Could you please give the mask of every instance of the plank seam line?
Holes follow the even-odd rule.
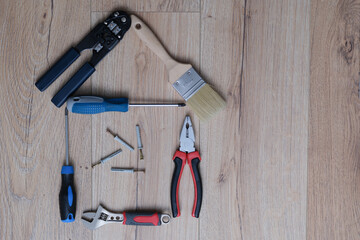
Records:
[[[243,15],[244,13],[243,24],[243,37],[242,48],[241,67],[240,79],[239,90],[239,102],[240,100],[239,108],[239,112],[238,131],[240,132],[241,115],[242,97],[242,86],[243,80],[244,66],[245,52],[246,30],[247,6],[247,0],[244,0],[244,10]],[[240,202],[237,203],[239,211],[238,216],[240,221],[240,225],[242,224],[241,211],[241,207],[239,203]],[[240,228],[241,239],[243,239],[243,229],[241,225]]]
[[[243,15],[244,13],[243,28],[242,52],[241,63],[241,70],[240,77],[239,94],[239,98],[240,102],[239,107],[239,121],[238,130],[240,130],[241,111],[242,105],[242,88],[244,69],[245,48],[246,34],[246,27],[247,9],[247,0],[244,0],[244,10]]]
[[[53,0],[51,0],[51,16],[49,25],[48,36],[48,42],[46,52],[46,58],[48,66],[50,66],[49,61],[49,52],[50,40],[50,36],[53,19],[54,9],[54,4]]]

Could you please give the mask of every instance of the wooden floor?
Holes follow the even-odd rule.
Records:
[[[0,0],[0,151],[0,239],[190,239],[242,239],[246,240],[263,239],[360,239],[360,100],[359,96],[360,66],[360,0],[327,1],[317,0],[230,0],[226,1],[206,0],[149,0],[73,0],[10,1]],[[64,108],[58,109],[49,101],[54,94],[92,53],[88,52],[42,94],[33,84],[70,46],[74,46],[92,27],[116,9],[123,9],[139,16],[151,27],[174,57],[194,65],[201,74],[227,101],[227,108],[205,125],[188,109],[132,109],[127,113],[111,113],[89,116],[71,114],[69,118],[70,130],[70,159],[75,168],[75,181],[78,199],[76,222],[69,225],[60,222],[58,197],[61,181],[60,171],[65,159]],[[121,42],[97,67],[97,71],[78,91],[78,95],[97,95],[107,97],[128,97],[133,101],[177,101],[181,99],[168,83],[164,65],[138,38],[135,33],[129,31]],[[179,144],[179,134],[186,113],[192,116],[196,137],[196,146],[202,155],[201,170],[204,194],[200,219],[192,219],[193,187],[189,169],[185,168],[180,189],[181,218],[172,219],[169,225],[158,227],[141,227],[117,225],[108,225],[94,231],[86,229],[80,221],[83,211],[95,210],[100,203],[111,211],[138,209],[157,209],[170,213],[170,183],[174,166],[172,156]],[[106,132],[107,127],[136,147],[135,124],[141,125],[145,160],[140,162],[138,153],[124,149],[123,153],[104,165],[91,170],[91,165],[122,146],[111,138]],[[111,166],[145,168],[146,174],[111,173]]]

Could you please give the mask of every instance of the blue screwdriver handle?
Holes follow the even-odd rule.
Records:
[[[81,96],[79,97],[72,97],[68,99],[67,103],[67,107],[69,111],[73,113],[84,114],[96,114],[106,112],[127,112],[129,104],[128,102],[128,98],[113,98],[109,99],[93,96]]]
[[[59,198],[61,222],[73,222],[75,221],[76,207],[76,197],[73,180],[74,182],[74,170],[72,166],[67,165],[62,167],[61,176],[62,174],[62,183]]]

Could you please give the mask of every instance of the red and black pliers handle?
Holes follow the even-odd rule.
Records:
[[[200,174],[199,169],[199,164],[201,160],[198,150],[190,153],[186,153],[178,150],[174,155],[173,160],[175,164],[175,167],[172,179],[171,188],[171,201],[172,213],[174,218],[180,216],[179,198],[179,194],[178,194],[180,182],[183,170],[187,162],[189,165],[193,180],[194,186],[194,203],[192,213],[192,217],[198,218],[200,212],[202,200],[202,186]]]

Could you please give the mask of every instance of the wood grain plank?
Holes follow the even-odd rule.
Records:
[[[92,11],[114,11],[114,9],[121,9],[126,10],[131,12],[133,11],[140,12],[138,11],[157,12],[199,12],[200,6],[200,0],[172,0],[168,1],[164,0],[150,0],[146,1],[140,0],[92,0]]]
[[[61,181],[61,168],[64,163],[65,156],[64,109],[56,109],[50,101],[52,94],[59,82],[48,91],[41,93],[35,88],[34,83],[43,71],[71,44],[74,39],[78,39],[89,29],[89,1],[79,1],[75,3],[64,1],[51,2],[47,1],[32,2],[28,1],[1,1],[1,53],[0,57],[2,63],[0,67],[2,88],[0,94],[2,105],[0,113],[1,125],[0,143],[1,147],[1,190],[0,239],[70,239],[88,238],[92,237],[77,226],[80,222],[78,217],[77,224],[63,224],[60,220],[58,197]],[[78,137],[86,136],[91,131],[86,126],[71,120],[70,124],[71,134],[71,144],[70,153],[74,158],[76,187],[79,193],[79,203],[91,197],[90,193],[83,193],[81,189],[89,187],[86,180],[86,176],[90,177],[82,166],[91,152],[87,154],[80,149],[87,149],[87,141],[73,141]],[[81,204],[77,210],[78,216],[81,211]]]
[[[245,1],[230,1],[225,5],[218,1],[209,1],[202,1],[201,18],[201,74],[208,83],[212,85],[226,99],[227,105],[226,109],[206,124],[201,124],[200,139],[200,152],[202,159],[200,168],[203,182],[203,203],[200,215],[200,232],[199,239],[243,239],[241,212],[242,204],[238,194],[242,189],[239,183],[240,173],[240,134],[239,130],[240,118],[240,103],[241,73],[243,51],[244,13]]]
[[[139,180],[138,206],[149,208],[155,207],[171,214],[170,197],[170,187],[172,175],[174,168],[172,157],[179,145],[179,136],[182,125],[186,115],[190,115],[193,121],[196,137],[199,138],[199,122],[194,117],[189,108],[162,110],[139,112],[139,117],[140,121],[144,121],[148,132],[146,135],[146,128],[144,141],[149,147],[146,155],[150,156],[145,163],[147,172],[145,178]],[[149,14],[141,14],[140,17],[144,20],[160,39],[169,51],[171,55],[183,62],[190,62],[196,67],[199,63],[200,35],[200,15],[197,13],[154,13]],[[179,198],[182,214],[180,218],[173,219],[171,223],[161,228],[139,228],[137,239],[153,239],[157,238],[162,239],[197,239],[198,233],[198,229],[197,221],[191,217],[191,213],[193,200],[193,185],[191,175],[188,167],[184,169],[179,191]],[[147,79],[145,89],[158,89],[156,94],[162,98],[171,101],[183,102],[183,99],[177,94],[169,83],[164,64],[148,49],[144,43],[140,42],[139,53],[148,55],[147,62],[149,67],[139,71],[143,79]],[[150,93],[146,95],[154,95]]]
[[[130,108],[128,113],[109,113],[93,116],[93,159],[98,160],[105,155],[119,148],[123,148],[123,153],[109,163],[94,169],[93,186],[93,209],[101,203],[113,210],[155,209],[171,214],[170,201],[170,184],[174,165],[171,158],[179,144],[179,135],[185,115],[190,110],[186,108]],[[92,77],[92,94],[107,97],[129,97],[131,102],[184,102],[167,81],[168,77],[164,65],[157,56],[148,49],[141,41],[134,32],[129,31],[114,51],[108,55],[106,59],[99,64],[97,74]],[[186,61],[190,61],[196,66],[199,60],[200,28],[199,13],[147,13],[137,15],[143,19],[155,32],[175,57]],[[189,239],[195,239],[197,235],[197,225],[190,221],[192,198],[193,191],[190,173],[186,172],[180,189],[182,210],[188,212],[180,220],[174,220],[169,225],[156,228],[127,226],[121,227],[115,225],[103,227],[94,233],[95,239],[111,238],[122,236],[127,239],[182,239],[185,235]],[[108,127],[137,148],[135,125],[140,125],[145,160],[139,160],[138,151],[131,152],[122,146],[105,133]],[[110,166],[130,168],[139,168],[147,170],[145,174],[110,173]],[[93,18],[98,19],[110,13],[93,13]],[[195,123],[195,130],[199,131],[198,123]]]
[[[202,40],[201,73],[212,81],[226,97],[228,102],[226,111],[201,129],[201,150],[203,158],[204,188],[209,189],[204,196],[203,216],[200,229],[200,238],[227,239],[304,239],[306,235],[306,205],[307,135],[309,68],[309,1],[273,1],[269,2],[259,1],[235,1],[225,6],[215,1],[204,1],[202,12]],[[232,14],[225,14],[232,10]]]
[[[119,155],[103,165],[99,165],[93,169],[93,184],[92,193],[93,191],[92,209],[96,210],[99,204],[103,206],[107,209],[114,212],[121,212],[127,209],[136,209],[136,192],[137,180],[135,175],[120,173],[114,173],[110,171],[110,167],[131,167],[137,161],[136,152],[131,152],[122,145],[114,140],[105,130],[108,128],[136,148],[136,138],[133,137],[135,133],[135,126],[132,124],[134,116],[131,110],[127,113],[106,113],[91,116],[93,129],[92,134],[92,140],[93,164],[99,161],[103,158],[119,149],[124,151]],[[129,32],[127,32],[121,42],[101,61],[97,67],[97,73],[92,78],[92,95],[104,97],[128,97],[128,89],[132,81],[132,77],[127,72],[132,69],[129,53],[132,53],[131,41],[129,41]],[[94,232],[94,239],[113,239],[120,235],[125,239],[135,239],[135,233],[134,228],[114,224],[102,227]],[[94,25],[98,22],[106,18],[112,12],[105,12],[103,13],[92,13],[92,21]]]
[[[248,15],[246,29],[243,88],[241,120],[241,133],[242,159],[245,165],[239,174],[244,176],[242,187],[242,198],[244,206],[243,222],[247,224],[244,228],[244,236],[257,236],[261,239],[305,239],[306,233],[306,209],[308,125],[309,83],[309,1],[275,1],[264,3],[260,1],[251,1],[247,7]]]
[[[328,1],[324,2],[313,0],[312,4],[311,19],[311,57],[310,116],[309,121],[310,127],[309,146],[308,181],[308,212],[307,217],[308,239],[359,239],[360,235],[359,206],[360,193],[358,185],[360,181],[359,166],[359,143],[360,129],[359,120],[360,104],[358,92],[359,88],[359,57],[360,1]]]

